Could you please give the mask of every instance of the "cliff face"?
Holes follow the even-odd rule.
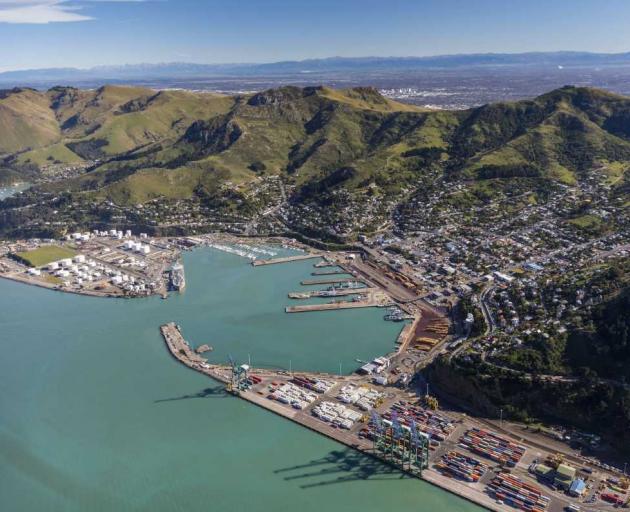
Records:
[[[228,116],[222,116],[209,121],[196,121],[188,128],[183,137],[183,141],[190,143],[196,148],[196,157],[200,158],[227,150],[230,147],[243,135],[243,130],[239,124],[235,120]]]

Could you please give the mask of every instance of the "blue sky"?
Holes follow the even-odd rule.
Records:
[[[180,61],[207,63],[243,62],[264,62],[333,56],[418,56],[457,53],[577,50],[604,52],[630,52],[630,0],[333,0],[0,0],[0,70],[51,67],[87,67],[113,64]]]

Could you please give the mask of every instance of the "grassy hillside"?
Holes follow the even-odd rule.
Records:
[[[50,192],[90,193],[125,206],[155,199],[196,197],[200,179],[239,186],[245,194],[256,194],[260,178],[278,177],[292,188],[291,202],[339,212],[348,201],[368,204],[376,198],[385,203],[399,201],[411,191],[439,181],[473,183],[451,207],[466,207],[499,195],[548,188],[549,183],[572,185],[586,178],[593,169],[602,170],[621,201],[628,201],[628,164],[630,157],[630,99],[593,89],[566,87],[529,101],[492,104],[464,111],[428,111],[388,100],[371,88],[336,90],[323,87],[284,87],[238,97],[175,91],[153,91],[149,89],[107,86],[91,91],[60,87],[42,93],[29,90],[4,91],[0,100],[0,114],[8,120],[0,124],[0,144],[5,156],[1,164],[16,171],[55,164],[93,164],[89,173],[45,186]],[[573,221],[579,227],[588,222],[587,218]]]
[[[127,152],[163,140],[175,141],[195,119],[212,117],[228,111],[234,102],[232,98],[211,94],[196,94],[180,91],[156,91],[134,87],[105,86],[95,90],[83,90],[67,87],[57,87],[43,93],[28,89],[16,89],[0,92],[0,156],[11,157],[8,161],[18,165],[30,164],[41,167],[53,163],[79,163],[85,159],[105,158]]]
[[[53,143],[60,138],[60,128],[53,111],[49,108],[49,104],[46,96],[29,89],[15,89],[7,92],[0,91],[0,155],[19,152],[31,148],[39,148]]]

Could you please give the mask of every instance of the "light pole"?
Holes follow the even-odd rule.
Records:
[[[342,363],[340,360],[339,365],[339,375],[341,378],[342,374]]]
[[[503,410],[501,407],[500,412],[500,425],[502,429],[503,427]]]

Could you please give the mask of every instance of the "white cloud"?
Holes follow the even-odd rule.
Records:
[[[61,22],[76,22],[90,20],[94,19],[90,16],[86,15],[80,13],[81,3],[98,1],[103,2],[116,2],[127,1],[134,2],[143,0],[77,0],[73,1],[69,0],[0,0],[0,23],[25,24],[43,24]]]

